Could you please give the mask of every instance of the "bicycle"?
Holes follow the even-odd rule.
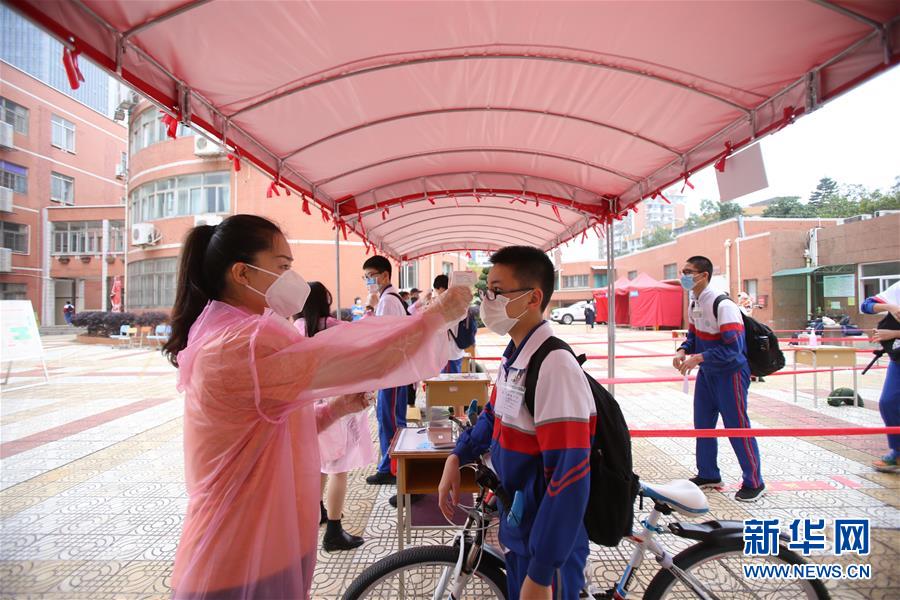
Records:
[[[708,521],[701,523],[680,522],[677,518],[665,527],[658,525],[661,517],[677,514],[695,517],[708,512],[707,498],[700,488],[687,480],[677,480],[664,485],[642,484],[639,496],[642,506],[645,499],[653,501],[653,509],[641,523],[642,528],[628,538],[635,545],[629,561],[614,588],[596,592],[588,582],[581,593],[580,598],[625,600],[634,576],[649,553],[660,566],[643,595],[644,600],[699,598],[706,600],[747,598],[795,600],[801,598],[826,600],[830,596],[821,580],[779,580],[747,579],[743,577],[743,564],[762,562],[803,565],[805,560],[787,547],[785,537],[779,538],[778,556],[750,557],[744,555],[743,525],[741,521]],[[461,468],[474,468],[479,489],[475,505],[469,509],[465,523],[451,546],[426,546],[406,549],[376,562],[357,577],[343,595],[343,600],[421,598],[459,600],[470,598],[507,598],[504,559],[500,550],[485,541],[487,530],[498,516],[496,498],[506,506],[510,505],[497,477],[489,467],[479,462]],[[676,555],[667,550],[656,537],[661,534],[670,534],[697,542]]]

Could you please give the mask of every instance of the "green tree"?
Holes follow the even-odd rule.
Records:
[[[815,211],[832,197],[839,195],[840,191],[837,182],[827,176],[820,179],[816,188],[810,195],[808,205]]]
[[[653,230],[648,236],[644,238],[642,248],[645,249],[672,241],[674,237],[672,230],[667,227],[660,227]]]
[[[800,197],[796,196],[780,196],[772,199],[762,214],[765,217],[774,217],[778,218],[791,217],[804,217],[808,216],[808,209],[807,205],[801,202]]]
[[[487,280],[490,269],[490,267],[485,267],[481,272],[475,284],[476,296],[477,296],[479,292],[483,292],[487,290]]]

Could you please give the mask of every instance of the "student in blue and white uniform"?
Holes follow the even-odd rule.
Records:
[[[391,472],[388,448],[397,429],[406,427],[406,415],[410,386],[401,386],[378,391],[376,408],[381,456],[376,473],[366,478],[367,483],[373,485],[396,484],[396,478]],[[382,256],[376,255],[366,260],[363,265],[364,276],[370,291],[378,298],[374,316],[405,316],[409,314],[406,306],[401,299],[397,289],[391,284],[392,266],[389,260]]]
[[[535,390],[533,416],[523,404],[525,374],[532,355],[554,332],[542,316],[554,289],[554,267],[548,256],[536,247],[517,246],[503,248],[492,256],[487,292],[482,295],[481,318],[495,334],[511,336],[491,398],[473,429],[462,434],[451,456],[447,459],[439,490],[440,509],[449,519],[459,501],[460,467],[490,449],[491,462],[504,488],[512,498],[519,497],[522,505],[513,513],[518,519],[509,519],[512,507],[500,506],[499,540],[508,551],[505,556],[509,599],[539,600],[554,598],[576,599],[584,584],[584,570],[588,553],[588,537],[583,522],[590,489],[589,451],[596,424],[595,404],[587,379],[572,353],[562,350],[550,351],[542,366]]]
[[[887,374],[879,401],[879,409],[886,427],[900,426],[900,330],[884,329],[876,329],[873,333],[873,341],[880,343],[893,340],[892,347],[889,358]],[[868,314],[874,314],[888,312],[892,314],[895,320],[900,321],[900,282],[896,282],[878,295],[867,298],[861,306],[861,311]],[[895,473],[900,472],[900,434],[888,434],[889,452],[872,464],[877,471]]]
[[[694,396],[694,427],[698,429],[714,429],[720,414],[725,428],[751,428],[747,409],[747,397],[750,379],[750,371],[746,355],[742,314],[737,304],[726,298],[718,305],[718,317],[714,313],[714,302],[720,294],[709,286],[714,267],[707,257],[695,256],[688,259],[682,269],[681,286],[690,291],[689,328],[686,341],[679,347],[672,365],[683,374],[688,374],[694,368],[699,367]],[[761,497],[765,487],[760,470],[760,456],[756,438],[729,438],[742,470],[742,485],[735,495],[736,501],[753,502]],[[717,438],[697,438],[696,443],[696,456],[698,475],[690,480],[702,488],[717,487],[722,483],[717,461]]]

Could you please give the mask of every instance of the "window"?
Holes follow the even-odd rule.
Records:
[[[442,273],[445,275],[450,276],[453,270],[453,263],[449,262],[442,262]]]
[[[27,288],[25,284],[11,283],[0,283],[0,300],[27,300]]]
[[[606,273],[594,273],[593,276],[593,287],[598,288],[607,287],[608,281]]]
[[[167,140],[166,128],[162,123],[162,114],[157,108],[149,108],[140,114],[134,121],[131,128],[131,152],[133,153],[157,143],[162,142]],[[179,123],[178,130],[176,133],[177,137],[182,137],[193,136],[194,132],[191,128]]]
[[[70,177],[53,172],[51,175],[51,201],[58,202],[69,205],[74,205],[74,179]]]
[[[400,289],[410,289],[418,286],[418,262],[416,261],[402,263],[400,267],[400,281],[399,279]]]
[[[571,275],[563,276],[562,281],[562,288],[587,288],[589,285],[589,274],[581,274],[579,275]]]
[[[5,161],[0,161],[0,186],[13,189],[15,193],[22,194],[27,194],[27,180],[28,168]]]
[[[129,210],[132,223],[179,216],[212,213],[228,213],[230,209],[230,189],[229,172],[224,171],[182,176],[157,180],[143,185],[132,192]]]
[[[168,308],[174,305],[176,282],[177,258],[164,258],[141,261],[129,264],[127,287],[129,291],[129,308]]]
[[[751,299],[755,302],[758,297],[758,279],[744,279],[743,282],[741,291],[743,291],[750,295]]]
[[[82,221],[78,222],[53,222],[53,242],[51,254],[62,255],[74,254],[85,255],[90,254],[97,255],[102,254],[102,221]]]
[[[672,263],[664,265],[664,270],[663,279],[677,279],[679,276],[678,271],[678,267],[677,263]]]
[[[52,133],[51,144],[68,152],[75,153],[75,124],[63,118],[53,114],[51,118]]]
[[[124,221],[109,221],[109,232],[110,238],[108,250],[109,253],[122,253],[125,251],[127,235]]]
[[[638,272],[635,270],[633,271],[629,271],[627,275],[627,278],[630,280],[634,280],[637,276]]]
[[[29,254],[29,230],[28,225],[3,221],[0,224],[0,236],[2,236],[2,247],[10,249],[15,253],[22,254]]]
[[[28,117],[29,113],[28,109],[5,98],[0,97],[0,120],[13,125],[15,132],[25,135],[28,135]]]
[[[862,292],[861,297],[866,298],[877,295],[883,292],[889,287],[900,280],[900,261],[864,264],[860,266],[860,276],[859,278]]]

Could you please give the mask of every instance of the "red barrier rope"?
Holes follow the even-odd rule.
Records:
[[[647,430],[631,429],[630,433],[633,438],[661,438],[665,437],[696,438],[712,438],[791,437],[849,436],[862,435],[900,434],[900,426],[892,427],[858,427],[836,428],[773,428],[755,429],[745,428],[723,429],[653,429]]]

